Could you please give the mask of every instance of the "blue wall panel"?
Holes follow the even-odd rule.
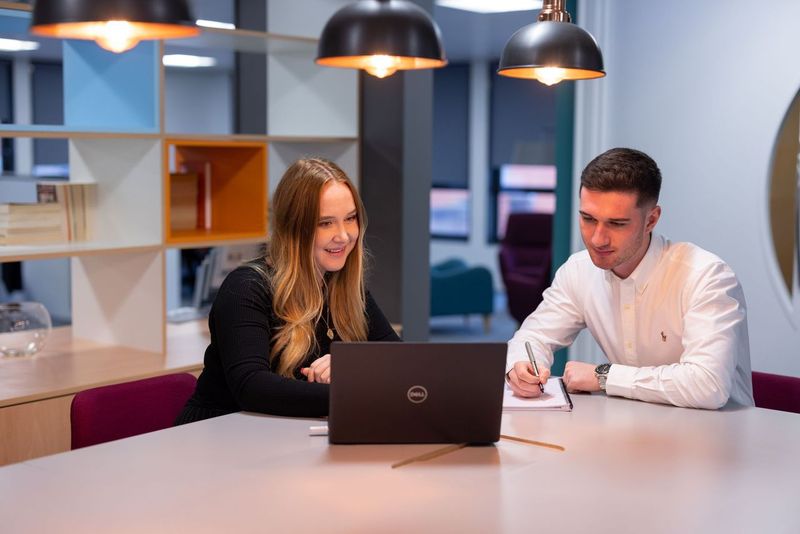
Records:
[[[15,34],[14,37],[24,38],[22,37],[28,33],[31,16],[29,12],[3,9],[0,12],[0,33],[4,33],[4,37],[10,37],[10,34]]]
[[[120,55],[107,51],[90,41],[64,41],[64,74],[65,126],[70,129],[115,130],[153,132],[158,131],[158,43],[151,41],[143,42],[133,49]]]

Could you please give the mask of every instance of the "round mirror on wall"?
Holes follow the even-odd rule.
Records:
[[[769,195],[770,226],[775,254],[786,290],[790,298],[794,297],[800,276],[800,92],[798,92],[789,107],[784,118],[776,140],[772,164]]]

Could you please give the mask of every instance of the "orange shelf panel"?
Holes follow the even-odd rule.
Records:
[[[207,243],[237,241],[249,242],[262,240],[266,241],[267,236],[265,232],[226,232],[211,230],[183,230],[173,231],[170,237],[167,241],[167,245],[177,245],[189,243]]]
[[[164,153],[165,183],[165,236],[168,244],[207,241],[245,239],[267,235],[267,145],[263,142],[254,142],[186,140],[167,140]],[[186,165],[199,169],[198,180],[205,183],[205,171],[210,169],[210,207],[211,219],[210,228],[199,228],[195,230],[173,230],[170,226],[170,212],[172,204],[169,167],[172,150],[174,154],[175,169],[180,170]],[[200,185],[200,195],[203,196],[203,185]],[[197,209],[202,209],[202,201]],[[200,226],[204,226],[200,216]]]

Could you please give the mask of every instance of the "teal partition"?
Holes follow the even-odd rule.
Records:
[[[557,183],[556,188],[556,208],[553,223],[552,267],[551,271],[553,276],[557,270],[569,257],[571,253],[571,226],[574,194],[572,181],[573,171],[573,161],[575,106],[575,84],[580,82],[563,82],[556,87],[556,113],[557,117],[556,150]],[[567,350],[563,349],[556,352],[552,371],[554,375],[562,375],[567,358]],[[573,23],[577,20],[577,3],[573,0],[568,0],[567,8],[573,16]]]
[[[64,41],[63,63],[64,71],[64,121],[66,129],[79,130],[142,132],[157,132],[159,128],[158,98],[159,54],[157,43],[152,41],[142,42],[132,50],[119,54],[106,51],[92,41]]]

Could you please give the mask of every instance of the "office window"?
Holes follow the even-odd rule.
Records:
[[[431,207],[430,230],[432,236],[443,238],[465,238],[469,236],[470,222],[470,196],[468,190],[462,189],[432,188],[430,200]]]
[[[430,233],[433,238],[468,240],[471,226],[470,195],[468,180],[469,91],[469,64],[455,64],[434,71],[433,136],[433,172],[430,202]]]
[[[509,214],[521,212],[542,213],[554,213],[556,202],[555,192],[556,180],[556,167],[552,165],[531,165],[510,164],[500,166],[493,175],[493,185],[494,213],[492,238],[497,241],[503,238]]]

